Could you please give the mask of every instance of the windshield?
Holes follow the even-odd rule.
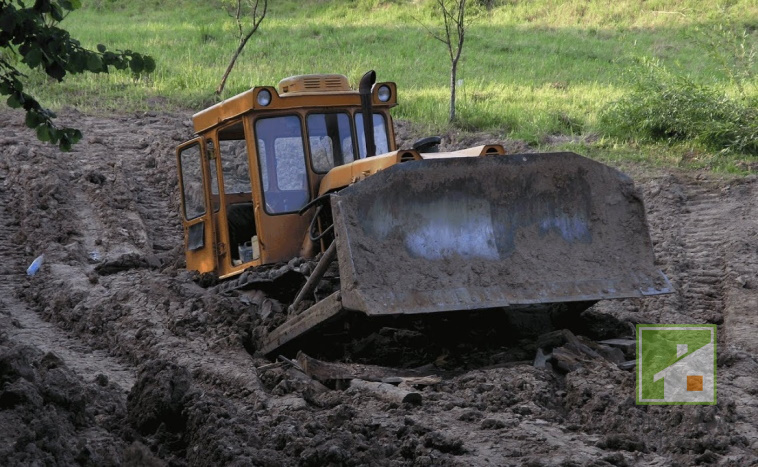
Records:
[[[296,212],[309,201],[307,176],[300,118],[294,115],[267,118],[262,118],[255,121],[255,130],[261,178],[264,193],[265,209],[269,214],[276,214]]]
[[[307,128],[312,162],[314,171],[321,173],[326,173],[333,167],[354,161],[354,152],[350,119],[348,113],[331,113],[329,114],[310,114],[307,118]]]

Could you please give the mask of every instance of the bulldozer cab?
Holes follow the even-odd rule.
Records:
[[[390,110],[395,104],[395,83],[377,83],[370,92],[372,122],[365,124],[359,92],[350,88],[346,77],[339,75],[306,75],[283,79],[277,87],[257,87],[193,115],[195,137],[176,148],[187,268],[201,272],[214,272],[221,278],[235,275],[252,266],[286,261],[297,256],[311,257],[320,251],[322,245],[314,243],[307,234],[311,217],[309,203],[318,196],[321,181],[331,169],[363,159],[372,154],[372,148],[367,148],[365,128],[373,128],[373,144],[378,155],[396,150]]]

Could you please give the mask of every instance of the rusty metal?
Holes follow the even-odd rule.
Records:
[[[302,300],[315,289],[319,282],[322,278],[330,265],[336,257],[336,243],[333,242],[326,250],[313,271],[289,308],[290,311],[295,310]]]
[[[270,333],[263,339],[258,348],[261,353],[268,355],[280,349],[291,341],[312,330],[317,326],[337,318],[345,312],[340,300],[340,292],[335,292],[306,310],[302,313],[290,319]]]

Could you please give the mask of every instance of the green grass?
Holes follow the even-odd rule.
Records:
[[[729,0],[706,2],[699,0],[600,1],[502,0],[491,10],[469,10],[471,20],[459,72],[459,127],[484,130],[538,144],[549,135],[599,133],[599,116],[612,102],[630,93],[629,72],[639,66],[639,57],[653,58],[672,71],[704,85],[715,86],[731,96],[740,92],[727,65],[709,58],[701,39],[724,24],[748,32],[749,44],[758,41],[758,4],[753,0]],[[379,80],[397,81],[400,105],[393,114],[439,131],[446,127],[449,88],[449,62],[443,45],[430,37],[422,24],[432,25],[435,17],[429,1],[281,1],[271,1],[269,14],[245,50],[227,84],[226,98],[259,84],[274,84],[286,76],[307,73],[344,73],[354,85],[366,70],[375,69]],[[200,109],[217,101],[214,91],[236,45],[234,21],[220,8],[199,0],[117,2],[113,0],[87,2],[62,23],[84,44],[92,47],[101,42],[112,48],[128,48],[154,56],[158,67],[152,75],[136,79],[128,73],[69,76],[61,86],[52,86],[42,76],[33,74],[31,88],[45,103],[54,107],[73,105],[87,110]],[[754,79],[740,91],[755,98],[758,92]],[[653,150],[645,157],[655,157],[661,151]]]

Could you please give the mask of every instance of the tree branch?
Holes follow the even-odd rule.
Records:
[[[223,75],[220,83],[215,92],[219,96],[224,90],[226,82],[234,67],[238,58],[249,40],[258,29],[261,23],[265,17],[267,12],[268,0],[263,0],[263,10],[259,17],[258,12],[260,1],[256,0],[252,8],[252,24],[251,28],[246,34],[242,35],[242,26],[240,9],[242,0],[238,0],[238,13],[237,22],[240,30],[239,43]]]

